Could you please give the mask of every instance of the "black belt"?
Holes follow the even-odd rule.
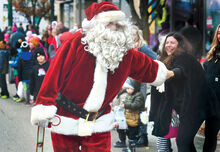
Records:
[[[97,112],[89,112],[76,104],[72,101],[67,98],[61,93],[59,92],[58,96],[56,100],[56,103],[60,106],[65,110],[69,112],[78,117],[85,119],[87,121],[95,121],[95,119],[99,117],[105,110],[107,108],[104,108]]]

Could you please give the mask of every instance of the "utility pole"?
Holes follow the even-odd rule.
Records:
[[[78,3],[79,8],[78,6],[79,12],[79,27],[83,26],[82,25],[81,23],[82,21],[82,16],[81,11],[82,13],[82,7],[81,0],[78,1],[79,5]]]
[[[50,23],[53,23],[51,22],[55,20],[54,11],[54,0],[50,0],[51,10],[50,19]]]
[[[8,0],[8,26],[12,26],[13,19],[12,16],[13,16],[12,13],[12,0]]]
[[[77,7],[76,6],[76,0],[73,0],[73,12],[74,24],[76,24],[77,23],[76,18],[77,13],[76,12]]]

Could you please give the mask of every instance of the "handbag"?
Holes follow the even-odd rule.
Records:
[[[172,109],[172,113],[171,124],[169,126],[169,130],[168,134],[163,137],[168,139],[172,138],[176,138],[178,134],[179,127],[180,121],[179,120],[179,116],[174,109]]]

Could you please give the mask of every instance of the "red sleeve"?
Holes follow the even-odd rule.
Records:
[[[149,83],[154,81],[157,75],[158,67],[158,63],[153,60],[149,57],[144,54],[139,52],[139,51],[133,49],[132,51],[131,49],[133,55],[131,69],[130,74],[129,76],[139,81]]]
[[[168,71],[165,65],[161,62],[157,60],[153,60],[149,57],[142,53],[136,50],[131,50],[133,55],[131,68],[129,76],[141,82],[149,83],[154,86],[159,86],[164,83],[165,79],[166,81],[167,71]]]
[[[79,32],[72,36],[72,39],[70,39],[61,45],[54,58],[51,63],[43,82],[37,98],[36,104],[51,105],[55,105],[55,101],[57,97],[59,91],[63,86],[66,77],[69,73],[71,70],[75,59],[76,53],[78,50],[83,48],[83,46],[81,43],[81,38],[82,34]]]

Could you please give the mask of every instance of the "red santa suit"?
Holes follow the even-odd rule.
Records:
[[[123,58],[118,67],[112,72],[103,68],[101,64],[97,61],[95,56],[85,50],[86,44],[84,46],[81,42],[81,38],[84,37],[82,29],[68,37],[66,41],[61,45],[49,68],[44,80],[37,99],[35,107],[32,108],[31,120],[32,124],[36,124],[47,119],[51,119],[52,123],[51,127],[49,128],[52,132],[52,139],[54,150],[58,152],[65,151],[80,151],[78,147],[81,144],[81,151],[98,152],[96,151],[103,152],[101,151],[109,152],[111,148],[111,142],[110,131],[113,127],[114,120],[114,116],[109,105],[120,90],[127,77],[131,77],[141,82],[150,83],[154,85],[160,85],[165,81],[167,73],[167,69],[161,62],[153,60],[142,53],[134,49],[129,50]],[[81,107],[90,112],[99,111],[103,109],[104,112],[92,123],[85,122],[85,119],[78,117],[67,111],[57,104],[55,101],[58,95],[59,91],[66,97]],[[89,9],[102,10],[101,12],[108,13],[107,10],[115,10],[116,12],[120,12],[112,3],[106,2],[100,3],[93,3]],[[87,15],[87,19],[91,19],[89,15]]]

